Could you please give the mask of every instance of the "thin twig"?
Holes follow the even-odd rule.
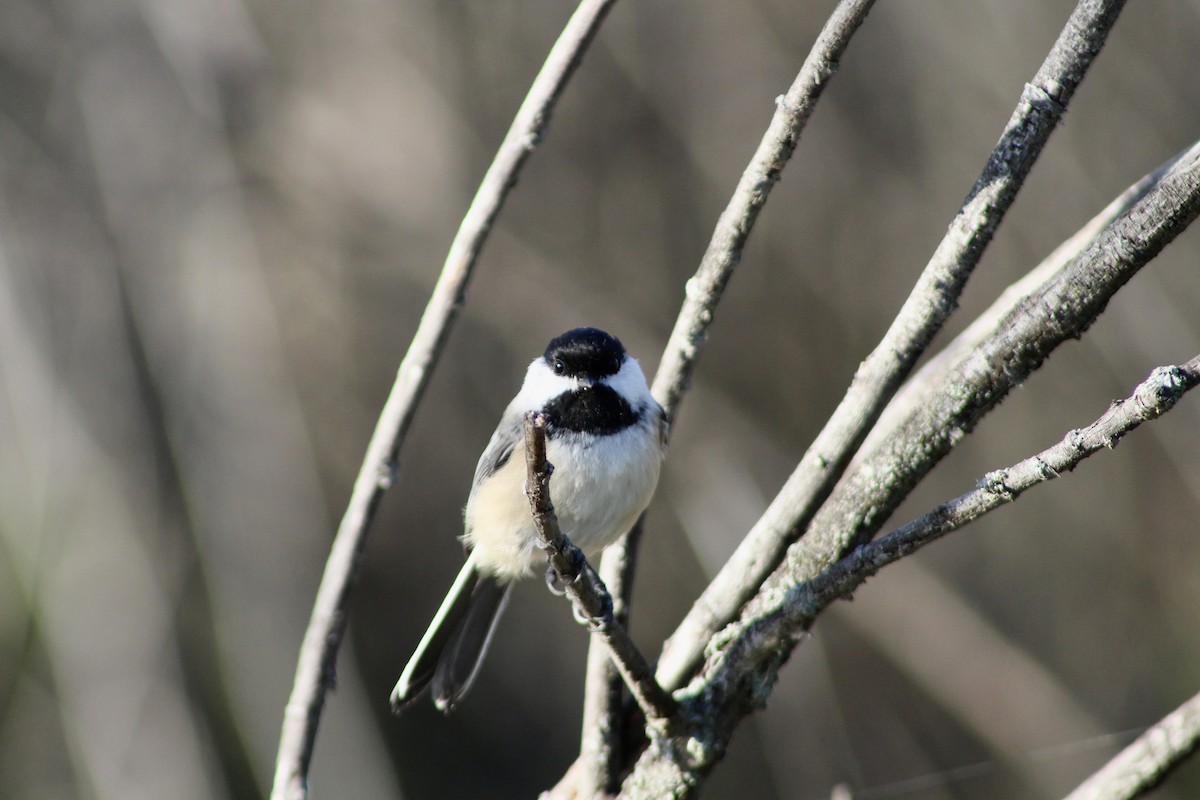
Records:
[[[1125,800],[1143,795],[1156,787],[1176,768],[1200,748],[1200,694],[1197,694],[1144,733],[1067,796],[1066,800]]]
[[[677,707],[673,699],[655,681],[648,663],[635,646],[625,629],[613,617],[613,603],[608,591],[581,551],[561,532],[551,500],[549,484],[553,468],[546,459],[545,418],[538,412],[527,412],[524,419],[524,436],[527,472],[526,492],[539,538],[539,546],[544,550],[564,592],[574,605],[577,618],[586,623],[608,649],[613,661],[653,729],[668,735],[679,729]]]
[[[481,250],[522,165],[543,137],[553,108],[614,0],[584,0],[566,25],[516,115],[457,232],[439,278],[375,428],[329,556],[300,651],[292,692],[285,710],[272,793],[273,800],[299,800],[307,796],[307,775],[326,694],[335,682],[337,653],[347,625],[346,607],[371,520],[384,492],[392,485],[400,449],[429,376],[465,296],[465,289]]]
[[[800,536],[830,492],[881,411],[954,309],[969,277],[1116,20],[1125,0],[1081,0],[1033,80],[1027,84],[1008,124],[979,177],[906,302],[879,345],[861,364],[844,398],[771,505],[711,583],[664,646],[657,672],[658,680],[670,690],[679,687],[694,668],[712,635],[730,621],[780,562],[788,545]]]

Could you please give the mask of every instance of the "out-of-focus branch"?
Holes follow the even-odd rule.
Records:
[[[676,703],[655,681],[650,667],[625,630],[613,617],[613,602],[608,591],[581,551],[562,533],[550,497],[551,466],[546,459],[545,420],[539,412],[527,412],[524,418],[524,436],[527,476],[525,489],[541,547],[545,552],[564,593],[573,602],[577,618],[586,623],[604,644],[631,693],[654,729],[666,733],[678,728]]]
[[[1119,15],[1125,0],[1081,0],[1033,80],[1027,84],[1008,124],[966,200],[883,340],[860,366],[844,398],[771,505],[708,587],[664,646],[656,674],[667,689],[680,687],[697,664],[706,644],[719,629],[732,620],[784,556],[787,545],[800,536],[826,498],[882,410],[956,306],[961,291]]]
[[[1148,730],[1068,795],[1066,800],[1126,800],[1144,795],[1157,786],[1177,767],[1200,748],[1200,694],[1197,694]]]
[[[307,797],[307,773],[326,694],[335,682],[337,653],[347,625],[346,607],[370,523],[384,492],[392,485],[397,457],[430,374],[465,296],[465,289],[485,240],[520,169],[546,131],[553,108],[614,0],[583,0],[555,44],[514,119],[457,232],[440,275],[374,431],[331,550],[300,651],[293,689],[285,710],[272,794],[274,800],[294,800]]]
[[[652,777],[658,786],[691,787],[722,751],[739,720],[763,704],[779,668],[811,622],[805,586],[869,539],[911,488],[1014,386],[1035,370],[1058,344],[1081,335],[1102,311],[1115,292],[1200,214],[1200,154],[1191,152],[1178,162],[1149,194],[1116,221],[1060,273],[1018,303],[996,326],[993,332],[948,373],[940,389],[854,470],[846,475],[813,520],[805,537],[789,550],[786,559],[747,606],[738,622],[725,628],[711,643],[706,665],[683,693],[676,693],[688,717],[702,714],[709,722],[703,741],[690,742],[687,750],[693,757],[685,764],[667,750],[653,746],[642,755],[624,786],[635,786]],[[622,796],[643,796],[632,791]]]

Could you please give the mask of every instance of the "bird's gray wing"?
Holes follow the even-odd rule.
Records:
[[[505,411],[497,428],[493,434],[477,465],[472,485],[472,495],[484,480],[492,475],[505,465],[523,440],[523,413],[511,407]]]

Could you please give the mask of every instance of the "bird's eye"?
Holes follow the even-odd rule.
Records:
[[[561,375],[565,374],[566,370],[566,366],[564,362],[560,359],[556,359],[553,363],[553,370],[556,375]]]

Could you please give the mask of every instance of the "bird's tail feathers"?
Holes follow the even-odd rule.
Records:
[[[473,558],[469,558],[462,568],[402,673],[391,695],[392,710],[397,712],[421,696],[432,680],[438,661],[448,642],[468,612],[473,592],[481,576],[475,567]]]
[[[497,622],[507,604],[512,584],[502,584],[491,576],[481,576],[475,587],[466,616],[454,632],[441,655],[432,681],[433,701],[439,710],[449,713],[473,685],[493,636]]]
[[[477,571],[473,554],[464,565],[401,675],[391,695],[392,710],[398,712],[421,696],[432,682],[435,703],[440,710],[448,713],[471,687],[490,642],[497,621],[507,602],[510,586]]]

